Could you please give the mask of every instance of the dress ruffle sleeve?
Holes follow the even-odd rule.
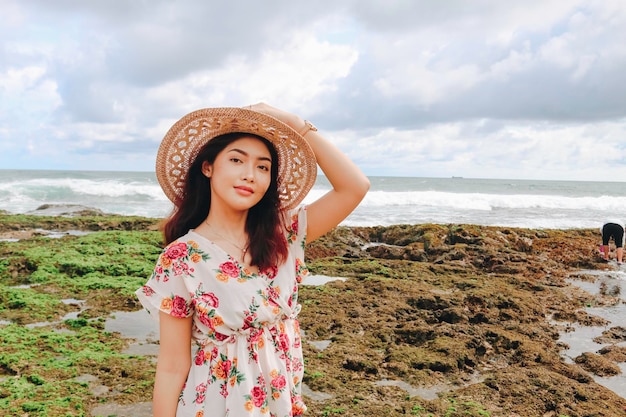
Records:
[[[295,259],[296,265],[296,274],[297,282],[300,283],[303,277],[308,274],[304,261],[306,240],[307,218],[307,206],[301,206],[289,212],[289,219],[286,236],[289,246],[289,251]]]
[[[191,294],[188,288],[189,280],[194,278],[195,264],[204,260],[207,256],[198,249],[198,245],[192,241],[175,241],[168,245],[160,255],[153,272],[146,284],[136,291],[137,297],[147,311],[154,317],[158,319],[158,312],[162,311],[175,317],[182,318],[189,317],[193,312],[191,305]]]

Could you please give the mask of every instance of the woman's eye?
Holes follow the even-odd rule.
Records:
[[[234,158],[229,159],[233,162],[237,162],[235,163],[241,162],[241,159],[233,157]]]
[[[269,171],[269,167],[264,165],[260,165],[262,166],[259,166],[259,170],[260,169],[264,171]]]

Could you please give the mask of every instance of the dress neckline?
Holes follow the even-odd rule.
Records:
[[[233,262],[243,271],[247,271],[250,273],[246,275],[248,275],[251,277],[259,276],[260,277],[267,278],[266,274],[261,272],[258,267],[252,267],[244,264],[234,257],[227,251],[221,246],[211,239],[207,238],[193,229],[189,229],[189,233],[194,235],[198,237],[221,252],[227,257],[229,261]],[[256,269],[255,272],[252,268]]]

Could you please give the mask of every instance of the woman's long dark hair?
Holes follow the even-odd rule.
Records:
[[[249,209],[245,227],[249,238],[249,253],[252,259],[250,264],[258,266],[260,270],[279,265],[286,260],[288,250],[286,240],[283,233],[284,228],[278,189],[278,156],[275,148],[271,142],[259,136],[245,133],[230,133],[213,138],[201,149],[188,171],[181,199],[175,203],[176,207],[173,213],[166,221],[163,228],[165,243],[168,244],[187,233],[191,229],[196,228],[207,218],[211,205],[210,179],[205,176],[202,171],[202,165],[206,161],[212,165],[218,155],[227,145],[243,137],[255,137],[262,141],[267,147],[270,153],[272,161],[271,168],[271,181],[268,189],[263,197],[256,205]]]

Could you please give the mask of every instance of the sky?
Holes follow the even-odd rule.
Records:
[[[263,101],[311,121],[369,176],[449,177],[603,181],[626,181],[626,5],[623,0],[318,0],[314,1],[280,0],[253,1],[237,0],[0,0],[0,169],[154,171],[155,154],[166,130],[183,115],[203,107],[242,106]]]

